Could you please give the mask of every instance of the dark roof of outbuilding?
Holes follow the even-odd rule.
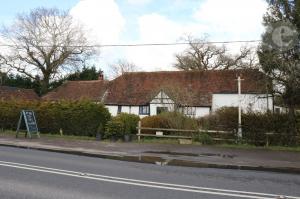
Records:
[[[43,96],[42,99],[45,100],[53,101],[64,100],[74,100],[87,99],[95,101],[101,101],[104,93],[106,89],[107,81],[99,80],[93,80],[89,81],[68,81],[59,87]]]
[[[14,87],[6,86],[0,86],[0,100],[24,100],[29,101],[38,100],[40,99],[38,95],[35,93],[33,89],[26,89]]]

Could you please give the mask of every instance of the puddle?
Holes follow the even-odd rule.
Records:
[[[151,163],[153,164],[166,162],[166,160],[160,157],[150,156],[122,156],[123,161],[124,160],[131,161],[140,162],[147,163]]]
[[[236,155],[228,154],[223,154],[217,153],[219,154],[211,153],[202,153],[198,155],[201,156],[216,157],[229,158],[233,159],[232,158],[236,157]]]

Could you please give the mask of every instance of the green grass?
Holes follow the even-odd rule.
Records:
[[[156,144],[177,144],[179,143],[177,139],[161,138],[141,138],[141,140],[142,141],[138,142],[138,140],[134,140],[134,142],[143,143]]]
[[[279,151],[285,151],[300,152],[300,146],[293,147],[283,146],[267,146],[269,147],[263,146],[259,147],[254,145],[246,144],[213,144],[215,145],[210,145],[208,146],[215,147],[241,149],[249,150],[254,149],[268,150]],[[41,134],[42,139],[43,138],[50,139],[55,139],[76,140],[87,140],[92,141],[96,139],[94,137],[84,136],[67,135],[51,134]],[[156,144],[179,144],[178,139],[162,138],[142,138],[140,142],[136,140],[132,141],[135,143]],[[5,132],[0,132],[0,138],[2,134],[3,135],[13,137],[15,137],[16,133],[15,131],[3,131]],[[193,145],[201,145],[201,143],[197,142],[193,142],[192,146]],[[102,140],[102,142],[111,142],[108,140]],[[20,133],[20,137],[24,136],[24,133]]]
[[[71,140],[95,140],[95,138],[94,137],[84,136],[67,135],[53,134],[43,134],[45,133],[39,135],[44,138],[52,138],[56,139],[55,138]],[[1,132],[0,134],[8,136],[14,137],[16,134],[16,132],[14,131],[3,131],[5,132]],[[25,133],[24,132],[20,132],[19,137],[24,137],[25,135]]]

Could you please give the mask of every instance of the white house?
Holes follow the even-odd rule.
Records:
[[[222,107],[237,107],[240,100],[243,112],[249,110],[264,112],[268,110],[273,110],[273,97],[267,93],[267,85],[270,83],[262,73],[257,70],[220,70],[216,71],[171,71],[149,72],[137,72],[127,73],[111,81],[106,81],[101,78],[96,81],[70,81],[53,91],[44,96],[43,99],[48,100],[59,100],[64,99],[77,100],[85,98],[104,103],[112,115],[114,116],[122,112],[135,114],[141,117],[158,114],[164,111],[180,110],[187,115],[193,117],[202,117]],[[238,93],[238,85],[236,80],[239,75],[243,80],[241,84],[241,94],[240,99]]]

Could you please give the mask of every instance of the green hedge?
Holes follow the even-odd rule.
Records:
[[[197,129],[198,127],[197,120],[194,119],[186,116],[181,113],[177,112],[165,112],[158,115],[145,117],[141,120],[142,124],[142,127],[158,128],[177,129],[185,129],[190,130]],[[152,130],[143,130],[143,133],[149,134],[153,134],[156,132]],[[180,134],[182,133],[174,132],[165,132],[165,134]]]
[[[295,145],[299,140],[295,135],[291,135],[289,129],[289,125],[288,116],[285,114],[274,114],[270,112],[266,113],[252,112],[242,113],[243,140],[247,143],[258,145],[265,145],[267,141],[267,137],[266,133],[273,133],[274,135],[268,135],[268,141],[270,145]],[[238,126],[238,112],[237,108],[221,108],[211,115],[198,120],[202,128],[209,129],[225,130],[230,131],[237,130]]]
[[[68,135],[95,136],[98,129],[100,125],[104,126],[111,117],[107,109],[101,104],[97,104],[90,101],[71,101],[49,102],[32,102],[12,101],[10,102],[0,101],[0,127],[4,129],[9,129],[14,130],[16,129],[21,109],[30,109],[35,111],[37,121],[39,129],[41,133],[59,133],[60,129],[63,129],[63,134]]]
[[[111,121],[108,122],[105,129],[105,137],[108,138],[112,137],[112,136],[120,138],[121,137],[124,135],[132,135],[137,133],[137,129],[136,128],[138,125],[138,121],[140,120],[139,116],[135,115],[136,114],[121,113],[115,117],[112,118]]]

